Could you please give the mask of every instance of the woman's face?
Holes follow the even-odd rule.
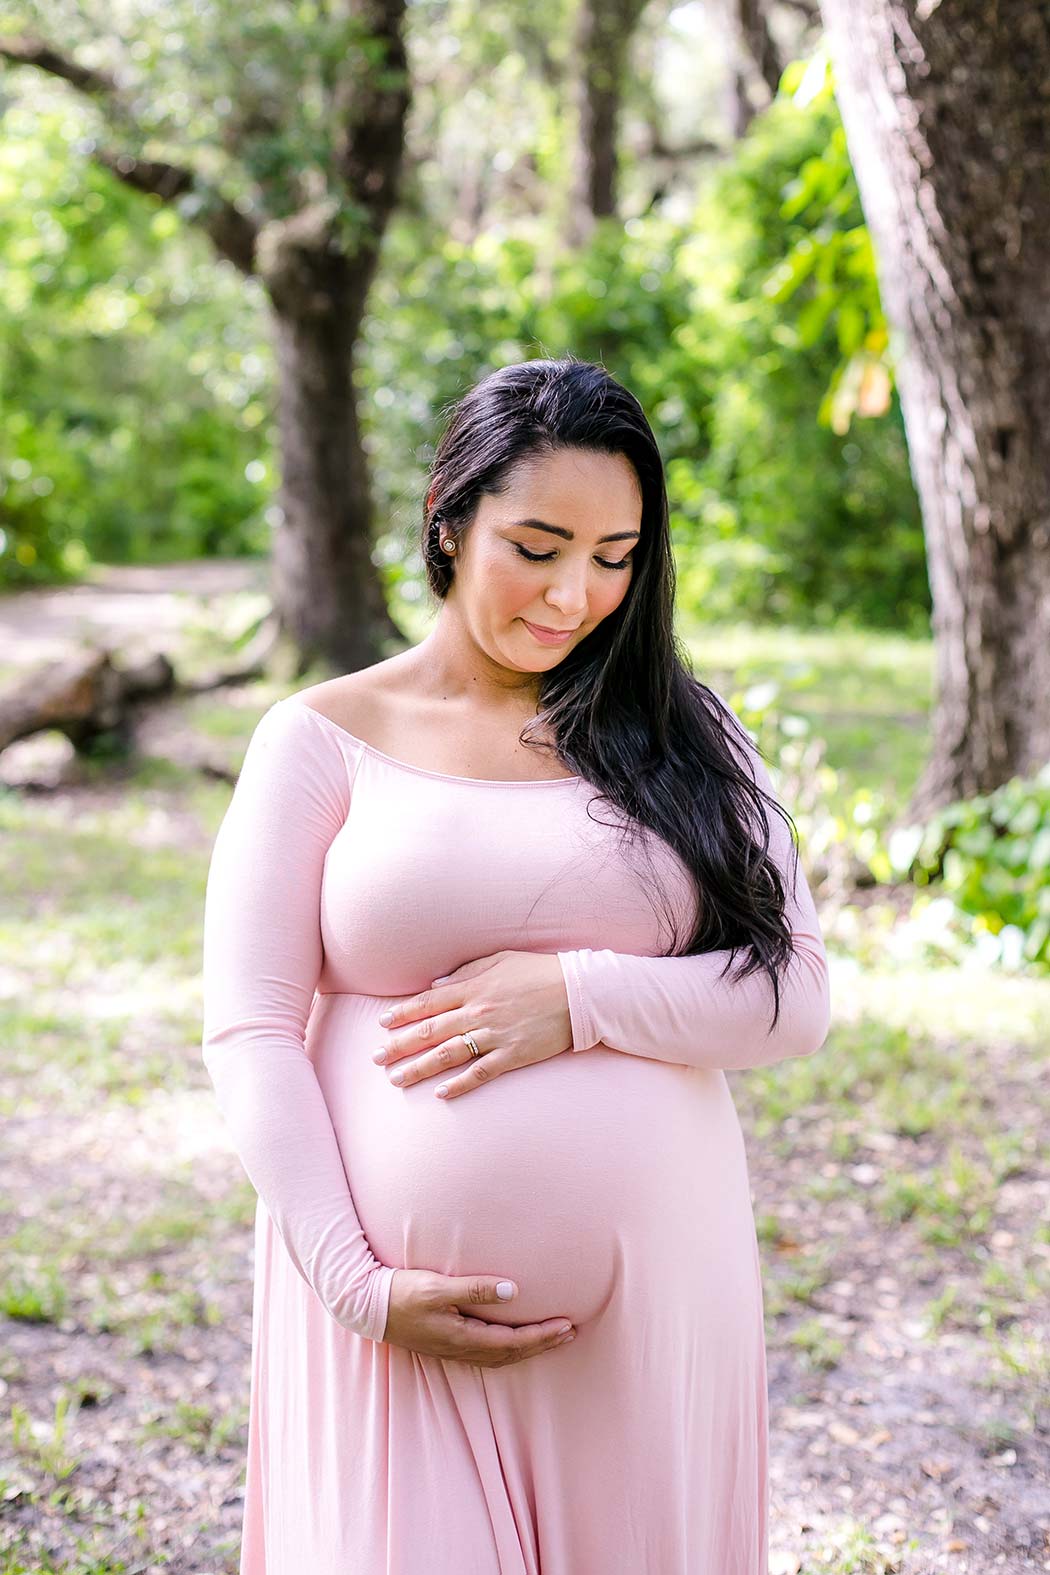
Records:
[[[498,663],[521,671],[542,672],[554,666],[622,603],[633,574],[633,550],[641,532],[642,498],[637,476],[627,458],[573,448],[531,458],[514,468],[503,496],[482,495],[472,523],[457,544],[452,595],[474,638]],[[541,630],[568,631],[565,638],[545,643]]]

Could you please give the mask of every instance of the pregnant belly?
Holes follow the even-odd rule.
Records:
[[[517,1324],[562,1315],[579,1324],[598,1316],[625,1276],[657,1275],[663,1283],[678,1258],[703,1253],[717,1276],[720,1246],[731,1255],[750,1225],[750,1196],[739,1124],[724,1075],[599,1048],[560,1056],[503,1074],[491,1083],[447,1102],[435,1096],[440,1074],[399,1090],[371,1059],[382,1035],[377,1025],[380,997],[324,994],[315,1003],[306,1042],[328,1105],[362,1226],[378,1260],[394,1267],[431,1269],[449,1275],[490,1274],[515,1280],[519,1293],[507,1308],[493,1302],[477,1312],[488,1321]]]

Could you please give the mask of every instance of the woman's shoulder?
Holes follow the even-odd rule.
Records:
[[[314,684],[293,693],[287,699],[314,712],[347,735],[352,741],[365,743],[382,736],[392,697],[396,697],[400,663],[397,656],[365,668]]]

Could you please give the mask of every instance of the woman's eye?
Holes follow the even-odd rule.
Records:
[[[542,554],[534,554],[519,544],[514,544],[519,555],[528,561],[533,563],[548,562],[557,555],[553,552]],[[614,570],[625,570],[630,567],[631,558],[628,557],[618,562],[613,562],[599,558],[595,560],[603,567]]]

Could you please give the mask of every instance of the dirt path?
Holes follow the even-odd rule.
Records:
[[[265,560],[215,559],[156,566],[109,566],[95,570],[89,583],[65,588],[45,588],[0,594],[0,677],[63,657],[86,637],[127,654],[160,650],[173,657],[182,649],[194,625],[207,619],[210,606],[241,592],[267,591],[270,567]]]

